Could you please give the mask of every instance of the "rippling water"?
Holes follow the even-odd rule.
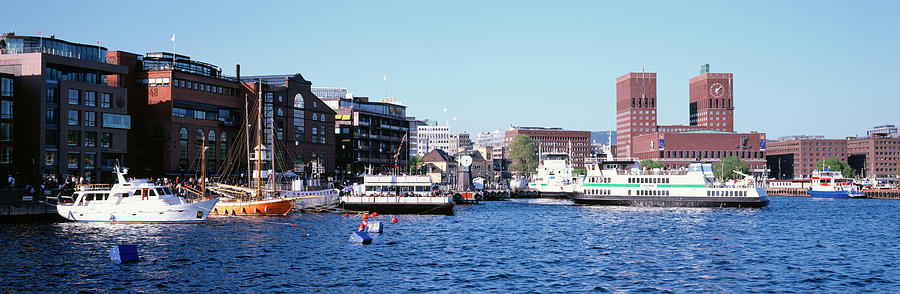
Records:
[[[867,199],[859,200],[816,200],[808,198],[774,197],[768,208],[757,210],[575,206],[564,200],[517,200],[456,207],[456,216],[397,216],[400,223],[390,224],[390,216],[378,217],[387,223],[384,234],[376,235],[373,245],[350,245],[346,238],[359,224],[359,218],[333,214],[299,214],[283,218],[214,218],[204,225],[121,225],[76,223],[0,225],[0,292],[136,291],[141,292],[411,292],[434,291],[459,292],[566,292],[578,291],[689,292],[745,293],[750,292],[887,292],[900,293],[899,201]],[[138,244],[142,261],[118,266],[109,262],[108,251],[114,243]]]

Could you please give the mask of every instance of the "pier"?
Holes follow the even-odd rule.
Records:
[[[900,189],[867,189],[863,191],[867,198],[886,199],[900,199]]]
[[[786,196],[805,197],[809,197],[809,193],[808,193],[807,189],[799,188],[766,188],[766,193],[771,196]]]

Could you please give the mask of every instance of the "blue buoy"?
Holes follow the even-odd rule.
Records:
[[[138,252],[136,245],[115,245],[110,251],[110,257],[112,262],[119,264],[130,262],[135,262],[139,260]]]
[[[353,232],[349,238],[349,242],[357,244],[371,244],[373,239],[367,234],[364,232]]]
[[[381,221],[375,221],[367,224],[366,231],[368,233],[382,233],[383,231],[383,225]]]

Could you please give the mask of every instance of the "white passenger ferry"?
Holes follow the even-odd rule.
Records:
[[[116,167],[118,182],[111,187],[106,185],[83,186],[71,196],[75,203],[61,203],[56,206],[58,215],[71,221],[86,222],[141,223],[204,223],[219,198],[189,204],[184,198],[174,195],[169,186],[158,186],[143,180],[137,180],[127,181],[124,176],[128,172]]]
[[[715,207],[765,207],[769,201],[763,184],[748,176],[743,181],[722,183],[717,180],[711,163],[691,163],[687,169],[673,170],[642,170],[636,161],[608,161],[607,162],[586,164],[587,174],[583,183],[576,188],[575,194],[572,198],[575,203],[582,204],[652,206]]]
[[[564,154],[544,154],[536,171],[536,174],[528,185],[528,187],[539,192],[542,197],[567,197],[573,194],[575,190],[577,180],[573,171],[574,170],[568,162],[568,156]]]
[[[433,184],[430,176],[419,176],[413,175],[405,176],[383,175],[366,175],[362,184],[355,184],[350,193],[341,196],[340,203],[343,208],[348,210],[378,212],[384,214],[420,213],[425,214],[453,214],[454,201],[453,196],[437,193],[433,189]]]

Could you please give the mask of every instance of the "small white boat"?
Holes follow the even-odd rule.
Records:
[[[145,180],[137,180],[127,181],[124,176],[128,171],[116,167],[118,182],[111,187],[104,185],[82,186],[72,195],[73,203],[61,203],[56,206],[58,215],[71,221],[86,222],[141,223],[204,223],[219,198],[192,203],[188,203],[183,197],[175,196],[168,186],[158,186]]]

